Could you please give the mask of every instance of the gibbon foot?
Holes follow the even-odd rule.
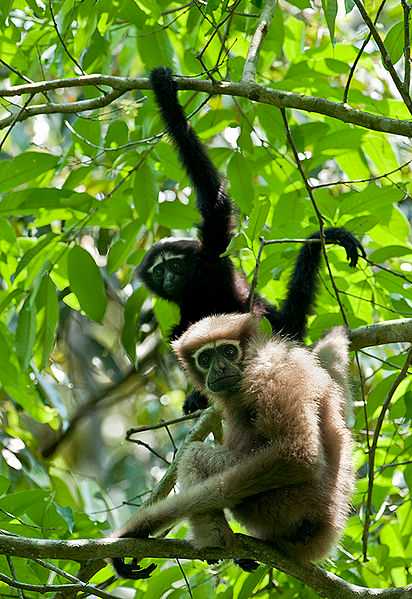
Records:
[[[183,407],[183,412],[187,415],[192,413],[198,410],[202,410],[208,407],[208,401],[206,396],[195,390],[186,397]]]
[[[252,559],[246,558],[239,558],[233,560],[236,565],[237,565],[243,570],[247,572],[251,572],[256,570],[258,568],[259,564],[258,562]]]
[[[113,558],[113,566],[115,569],[118,576],[122,578],[136,580],[149,578],[151,574],[157,566],[153,563],[143,569],[138,563],[137,558],[133,558],[130,563],[126,563],[123,558]]]

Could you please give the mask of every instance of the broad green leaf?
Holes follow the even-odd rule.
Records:
[[[386,35],[384,40],[384,44],[389,55],[391,60],[392,64],[396,64],[400,59],[403,53],[404,41],[404,28],[403,23],[404,22],[400,21],[393,25],[390,29]]]
[[[128,140],[128,128],[125,122],[120,120],[111,123],[108,129],[105,140],[105,146],[111,148],[116,148],[122,145],[127,144]]]
[[[122,343],[132,362],[134,365],[136,358],[136,345],[139,336],[138,323],[141,313],[141,308],[147,295],[143,287],[140,287],[129,297],[125,305],[124,312],[124,323],[122,331]]]
[[[74,210],[89,213],[93,207],[98,207],[99,203],[92,197],[86,193],[79,193],[69,189],[34,188],[16,192],[6,193],[0,203],[0,215],[21,216],[35,214],[43,208],[49,211],[56,210]]]
[[[266,222],[267,217],[271,206],[270,202],[268,198],[262,198],[258,199],[254,206],[251,214],[249,220],[249,224],[247,230],[247,235],[250,239],[254,240],[263,234],[263,228]]]
[[[253,178],[252,171],[250,164],[240,152],[235,152],[230,161],[228,167],[228,175],[230,182],[230,189],[231,195],[244,214],[248,214],[253,206],[254,198]]]
[[[395,257],[399,257],[412,254],[412,248],[410,248],[403,246],[390,245],[385,247],[379,248],[371,253],[369,256],[370,260],[379,263],[383,262],[391,258]]]
[[[161,65],[173,65],[173,49],[170,43],[168,34],[156,24],[152,27],[147,26],[146,28],[145,35],[137,38],[137,45],[139,52],[139,57],[143,62],[147,69],[151,69]]]
[[[48,171],[56,168],[59,158],[50,154],[39,152],[26,152],[12,159],[0,161],[0,192],[4,192],[13,189],[22,184],[27,182]]]
[[[0,359],[2,367],[0,369],[0,384],[10,396],[15,401],[20,405],[37,421],[50,424],[55,429],[57,425],[57,415],[55,410],[43,404],[32,381],[27,374],[21,370],[19,361],[12,344],[12,338],[4,325],[0,323]]]
[[[143,164],[136,172],[134,178],[134,204],[140,219],[143,223],[147,223],[149,216],[157,205],[158,201],[158,192],[157,185],[154,179],[152,170],[147,164]]]
[[[120,237],[111,247],[108,254],[107,269],[108,267],[109,272],[114,272],[123,265],[126,264],[128,257],[135,247],[137,235],[141,227],[141,223],[136,221],[128,224],[120,233]]]
[[[41,361],[40,368],[42,369],[47,366],[50,353],[53,348],[57,329],[59,314],[59,308],[56,288],[53,282],[47,274],[42,280],[37,297],[37,303],[38,313],[41,319],[39,338],[39,343],[41,351]]]
[[[96,321],[101,322],[105,314],[107,303],[105,288],[99,269],[90,254],[80,246],[74,246],[70,251],[68,255],[68,273],[70,284],[72,291],[76,296],[81,307],[88,317]]]
[[[38,254],[40,252],[56,238],[56,235],[52,233],[48,233],[40,238],[36,245],[25,252],[18,264],[17,268],[15,272],[15,278],[25,268],[26,268],[33,258],[35,258]]]
[[[0,240],[5,240],[8,244],[12,244],[16,243],[16,234],[12,226],[6,219],[2,218],[0,218]]]
[[[19,314],[16,332],[16,349],[19,360],[23,369],[27,370],[32,356],[35,339],[36,329],[36,305],[33,298],[33,293],[27,297]]]
[[[154,305],[154,312],[162,333],[165,337],[169,336],[172,329],[179,321],[180,317],[180,313],[179,309],[176,305],[169,302],[160,298],[156,298]]]
[[[194,208],[191,204],[185,205],[177,199],[173,201],[162,202],[159,207],[158,223],[168,228],[183,229],[188,229],[194,226],[200,219],[198,212]]]

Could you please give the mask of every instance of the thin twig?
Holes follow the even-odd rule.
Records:
[[[397,73],[389,55],[383,42],[374,24],[370,18],[361,0],[353,0],[357,7],[364,21],[372,35],[381,55],[384,66],[388,71],[398,91],[410,113],[412,114],[412,101],[408,91],[407,92],[402,81]]]
[[[255,291],[257,286],[259,273],[261,262],[261,257],[266,243],[264,238],[262,236],[260,239],[260,244],[258,252],[256,259],[254,274],[250,289],[249,296],[249,311],[252,312],[253,310],[253,306],[255,298]]]
[[[0,59],[0,63],[15,74],[16,75],[28,83],[31,84],[33,83],[33,80],[32,80],[19,71],[14,67],[5,61],[1,58]]]
[[[243,71],[242,80],[249,82],[255,79],[260,50],[262,44],[270,26],[274,13],[277,2],[276,0],[266,0],[262,10],[260,19],[251,41],[248,52]]]
[[[412,361],[412,346],[411,346],[401,370],[392,385],[381,409],[374,432],[372,441],[368,457],[368,484],[367,497],[365,509],[365,515],[362,540],[363,561],[367,561],[368,540],[371,521],[372,503],[375,469],[375,456],[378,443],[385,416],[391,401],[397,389],[406,376],[410,365]]]
[[[359,179],[336,181],[313,185],[311,189],[317,189],[339,185],[350,185],[358,183],[366,183],[378,180],[389,177],[391,175],[400,171],[412,163],[412,158],[395,169],[382,174],[363,179]]]
[[[33,94],[28,97],[28,98],[24,104],[16,114],[12,116],[11,120],[10,125],[3,138],[0,143],[0,151],[1,151],[5,142],[11,133],[15,124],[19,120],[20,116],[24,113],[27,107],[32,100],[34,96]]]
[[[137,445],[145,448],[151,453],[169,466],[170,466],[170,462],[163,456],[153,448],[147,443],[137,439],[130,439],[129,437],[128,441]]]
[[[346,83],[343,96],[343,102],[347,104],[349,91],[351,83],[353,77],[358,63],[364,51],[372,36],[371,30],[367,36],[361,46],[356,57],[354,62],[351,67],[347,82]],[[373,22],[375,26],[377,22],[387,0],[382,0],[382,1],[378,9],[377,13]]]
[[[79,70],[82,74],[82,76],[86,74],[82,67],[77,60],[71,53],[68,48],[60,32],[57,24],[52,6],[52,1],[54,0],[49,0],[49,8],[53,23],[56,34],[65,52],[68,57]]]
[[[404,20],[404,82],[405,90],[408,95],[410,94],[411,68],[411,62],[410,39],[410,16],[411,8],[409,5],[408,0],[401,0],[403,10]]]
[[[195,412],[173,419],[167,420],[163,420],[156,424],[152,425],[145,425],[128,429],[126,433],[126,440],[130,440],[129,439],[131,435],[136,434],[150,430],[155,430],[161,428],[168,427],[168,426],[186,421],[199,418],[203,412],[201,409]]]
[[[281,108],[281,113],[285,128],[287,139],[295,158],[296,164],[310,199],[319,224],[319,233],[322,250],[329,276],[337,302],[339,306],[343,321],[348,328],[349,325],[343,305],[332,273],[325,246],[324,225],[324,219],[317,205],[312,188],[305,173],[295,144],[291,133],[285,109]]]

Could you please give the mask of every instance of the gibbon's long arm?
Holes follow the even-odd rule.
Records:
[[[281,333],[293,339],[302,340],[305,333],[307,317],[313,304],[317,288],[320,261],[322,254],[321,243],[303,244],[300,251],[289,283],[287,296],[280,310]],[[351,267],[355,267],[358,260],[359,254],[366,255],[364,249],[358,240],[348,231],[342,228],[328,228],[324,230],[325,242],[340,244],[345,249],[347,258]],[[307,239],[319,239],[321,234],[317,232]]]
[[[171,69],[160,67],[151,71],[150,78],[158,105],[169,132],[178,150],[181,161],[194,185],[197,193],[197,200],[198,208],[202,216],[202,222],[199,226],[204,252],[218,256],[226,250],[231,238],[232,205],[230,199],[226,196],[221,179],[217,170],[211,161],[199,139],[187,121],[181,105],[179,104],[177,94],[177,85],[172,76]]]
[[[299,484],[316,479],[320,474],[321,464],[307,463],[281,457],[268,446],[250,457],[216,475],[211,476],[205,480],[178,494],[167,498],[142,510],[122,529],[114,533],[114,537],[144,537],[170,527],[173,523],[182,518],[215,510],[234,507],[243,499],[272,489]]]

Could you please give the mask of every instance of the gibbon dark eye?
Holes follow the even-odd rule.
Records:
[[[164,268],[163,264],[157,264],[152,270],[152,275],[153,279],[157,281],[161,281],[163,279],[164,275]]]
[[[200,368],[205,369],[209,368],[210,365],[212,360],[213,352],[212,350],[208,349],[204,351],[197,355],[196,359],[197,363]]]
[[[179,259],[172,259],[167,261],[167,266],[170,271],[175,274],[181,275],[185,273],[184,272],[183,260]]]
[[[238,350],[237,346],[228,344],[227,344],[222,347],[222,352],[224,356],[225,357],[230,360],[232,360],[238,357]]]

